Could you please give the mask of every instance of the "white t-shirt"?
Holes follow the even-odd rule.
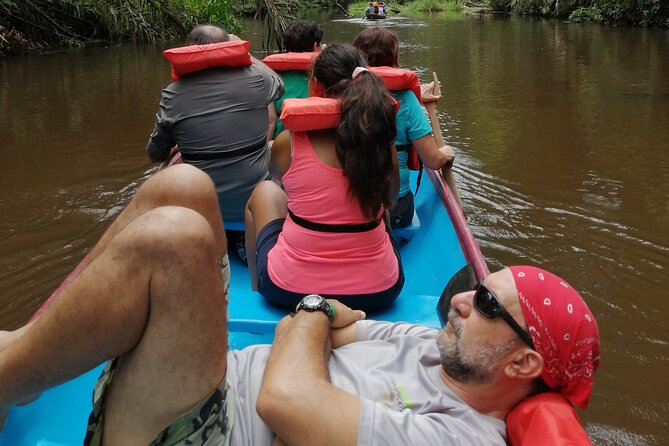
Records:
[[[440,357],[436,342],[437,330],[417,325],[371,321],[357,322],[357,341],[333,351],[328,365],[333,385],[362,398],[358,445],[441,445],[445,444],[482,445],[505,444],[506,433],[504,421],[477,412],[457,397],[444,382],[440,375]],[[255,405],[270,347],[268,344],[230,352],[228,356],[228,379],[237,394],[236,408],[231,445],[270,445],[274,436],[255,412]]]

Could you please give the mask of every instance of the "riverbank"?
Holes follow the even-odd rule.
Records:
[[[27,2],[16,0],[1,0],[0,5],[0,55],[28,52],[45,52],[61,46],[79,46],[97,42],[133,41],[147,43],[184,37],[197,23],[214,23],[235,31],[236,25],[232,12],[232,0],[171,0],[159,2],[148,2],[140,0],[109,0],[105,1],[71,0],[34,0]]]
[[[389,12],[389,16],[396,15],[400,15],[408,17],[420,17],[428,14],[442,18],[443,15],[451,15],[454,13],[460,13],[463,9],[463,4],[455,1],[431,0],[416,0],[405,4],[395,3],[387,3],[386,8]],[[362,2],[351,3],[348,7],[349,14],[352,16],[363,16],[369,3],[364,1]]]
[[[445,0],[417,0],[410,2],[393,2],[385,5],[397,14],[412,17],[416,17],[422,14],[439,15],[452,14],[457,12],[473,14],[515,14],[513,15],[565,19],[574,23],[598,23],[612,25],[622,25],[648,27],[660,27],[669,28],[669,2],[657,0],[644,1],[632,0],[575,0],[568,2],[556,2],[552,0],[491,0],[473,1],[467,0],[463,2]],[[362,15],[367,7],[368,2],[357,2],[349,5],[349,11],[352,16]]]

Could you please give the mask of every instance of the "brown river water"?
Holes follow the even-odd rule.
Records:
[[[424,82],[436,70],[444,91],[440,116],[444,138],[458,149],[455,172],[470,225],[493,271],[504,264],[540,264],[567,278],[584,295],[599,322],[603,347],[602,361],[589,409],[579,414],[595,445],[669,445],[669,322],[669,295],[665,288],[669,256],[669,31],[576,25],[523,19],[497,20],[457,15],[447,19],[392,17],[383,24],[397,31],[401,40],[401,64],[418,72]],[[160,57],[162,46],[120,46],[75,49],[41,56],[23,56],[0,60],[0,305],[0,330],[19,327],[81,258],[153,168],[144,153],[162,87],[170,82],[168,63]],[[349,41],[365,26],[375,26],[357,19],[335,20],[319,15],[325,31],[324,42]],[[247,24],[241,37],[253,39],[259,52],[262,38],[259,26]]]

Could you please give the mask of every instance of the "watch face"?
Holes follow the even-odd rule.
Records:
[[[323,297],[318,295],[309,295],[303,298],[303,306],[307,308],[314,309],[318,307],[321,303],[323,299]]]

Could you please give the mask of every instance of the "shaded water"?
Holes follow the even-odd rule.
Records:
[[[401,40],[401,65],[418,71],[425,82],[434,69],[443,83],[441,123],[445,139],[459,149],[455,172],[470,224],[493,270],[504,264],[540,263],[568,279],[585,297],[599,321],[603,347],[602,362],[590,408],[580,415],[595,444],[638,445],[669,444],[669,334],[663,312],[669,312],[668,294],[664,289],[669,263],[669,68],[669,31],[581,26],[530,20],[491,20],[460,16],[456,19],[387,19],[383,25],[397,30]],[[37,57],[16,57],[0,63],[0,135],[2,139],[0,187],[0,328],[19,327],[82,256],[152,168],[143,152],[162,87],[169,82],[169,68],[154,45],[81,49]],[[358,20],[330,20],[322,15],[326,41],[350,41],[365,26],[378,26]],[[262,41],[250,25],[244,36]]]

